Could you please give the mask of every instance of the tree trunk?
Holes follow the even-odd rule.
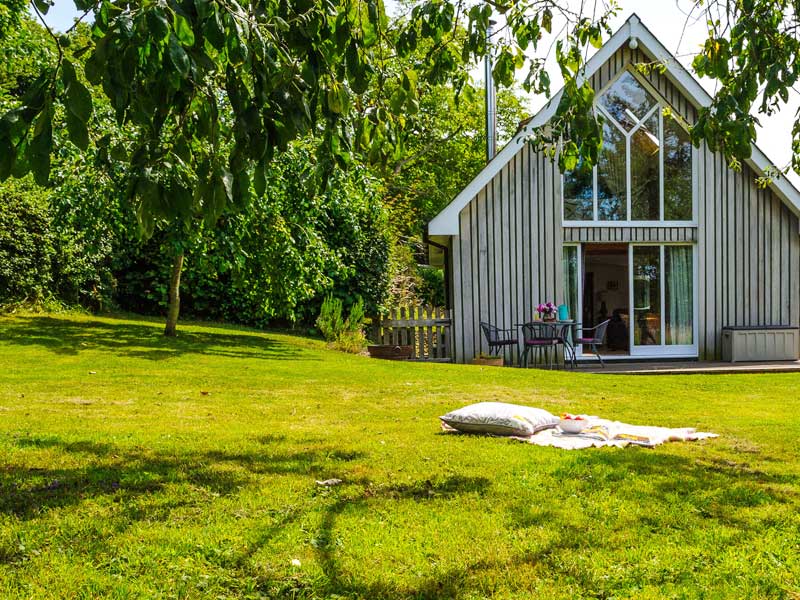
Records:
[[[171,273],[168,297],[168,308],[166,325],[164,335],[174,338],[177,334],[177,324],[180,308],[180,281],[184,257],[183,250],[175,255]]]

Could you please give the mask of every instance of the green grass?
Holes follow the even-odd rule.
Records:
[[[178,340],[163,339],[161,322],[142,319],[20,315],[0,319],[0,597],[227,598],[250,597],[335,598],[800,598],[800,375],[794,374],[632,377],[385,362],[328,351],[317,340],[224,327],[185,325]],[[437,415],[479,400],[513,401],[560,411],[585,412],[637,423],[696,427],[722,434],[718,440],[643,448],[560,451],[500,439],[440,434]],[[342,486],[323,490],[315,479],[343,478]]]

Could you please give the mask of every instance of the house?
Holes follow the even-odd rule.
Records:
[[[712,99],[634,14],[586,64],[584,75],[596,90],[596,110],[604,116],[604,145],[597,166],[561,174],[556,163],[524,141],[534,128],[545,126],[557,107],[559,95],[534,116],[442,212],[429,223],[429,236],[445,267],[449,307],[452,311],[454,359],[462,363],[489,349],[478,325],[482,320],[507,329],[532,319],[537,303],[551,301],[568,305],[571,317],[589,326],[613,316],[617,327],[607,336],[605,352],[612,358],[692,358],[720,360],[724,328],[799,327],[800,315],[800,193],[783,176],[772,179],[766,188],[757,181],[772,165],[756,145],[739,172],[729,168],[722,154],[691,146],[686,127],[695,121],[698,110]],[[666,71],[642,74],[636,64],[664,62]]]

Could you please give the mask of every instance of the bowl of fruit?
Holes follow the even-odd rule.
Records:
[[[586,417],[579,415],[574,415],[569,413],[565,413],[561,415],[559,426],[560,430],[564,433],[571,434],[577,434],[582,432],[588,425],[588,421]]]

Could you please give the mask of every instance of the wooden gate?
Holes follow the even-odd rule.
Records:
[[[374,320],[373,338],[380,344],[395,345],[412,345],[412,360],[443,362],[452,362],[452,324],[451,311],[440,307],[420,306],[390,310],[388,315],[380,317]]]

